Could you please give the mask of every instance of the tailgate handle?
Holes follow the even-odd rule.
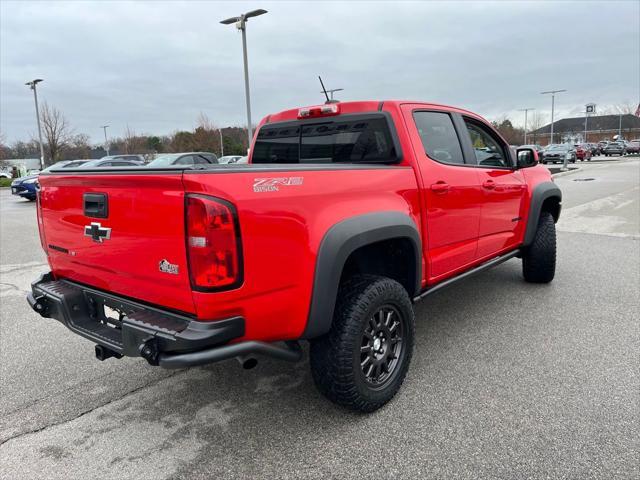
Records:
[[[85,193],[83,196],[83,201],[84,215],[88,217],[99,218],[108,218],[108,204],[107,195],[103,193]]]

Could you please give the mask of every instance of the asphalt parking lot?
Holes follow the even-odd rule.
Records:
[[[411,368],[400,394],[382,410],[368,416],[349,413],[329,403],[314,390],[306,359],[295,365],[265,359],[252,371],[243,371],[235,361],[177,371],[163,371],[133,359],[98,361],[93,358],[93,346],[54,321],[42,319],[29,309],[24,299],[30,281],[47,268],[38,240],[34,204],[11,197],[7,189],[0,190],[0,366],[2,395],[0,409],[0,479],[46,478],[67,479],[105,478],[416,478],[640,478],[640,353],[640,159],[616,161],[582,163],[580,171],[556,179],[564,193],[556,280],[548,286],[524,283],[517,258],[428,298],[417,306],[416,348]]]

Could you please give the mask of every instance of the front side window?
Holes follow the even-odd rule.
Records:
[[[511,163],[499,141],[484,127],[474,122],[465,119],[465,124],[471,139],[472,146],[475,154],[478,166],[489,167],[494,167],[511,168]]]
[[[314,123],[306,122],[290,122],[285,125],[265,125],[259,131],[253,152],[252,163],[260,164],[271,163],[391,163],[397,161],[398,157],[386,118],[380,115],[366,115],[356,119],[345,117]]]
[[[431,158],[441,163],[456,164],[464,164],[464,160],[460,143],[450,115],[442,112],[415,111],[414,114],[414,120],[417,128],[426,154]]]

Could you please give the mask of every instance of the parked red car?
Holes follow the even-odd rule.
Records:
[[[626,148],[626,153],[629,154],[636,154],[640,153],[640,140],[632,140],[627,143]]]
[[[73,332],[94,342],[98,359],[133,355],[165,368],[182,368],[238,357],[246,368],[255,365],[257,354],[295,362],[303,358],[299,341],[310,341],[310,368],[318,389],[331,400],[352,409],[371,413],[389,401],[401,386],[411,360],[414,341],[413,303],[462,279],[513,258],[521,258],[523,275],[528,282],[549,283],[554,277],[556,261],[555,223],[560,215],[561,193],[545,167],[537,165],[535,149],[521,148],[514,152],[488,121],[466,110],[434,104],[393,101],[340,103],[292,109],[269,115],[260,122],[251,147],[250,165],[185,165],[154,168],[52,170],[41,174],[38,198],[38,228],[51,271],[34,282],[27,301],[42,316],[59,320]]]
[[[590,161],[592,157],[592,154],[590,145],[586,144],[576,144],[575,147],[576,159],[583,161]]]

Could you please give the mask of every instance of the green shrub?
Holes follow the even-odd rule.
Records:
[[[5,177],[1,178],[0,179],[0,187],[9,187],[12,181],[12,179],[4,178]]]

